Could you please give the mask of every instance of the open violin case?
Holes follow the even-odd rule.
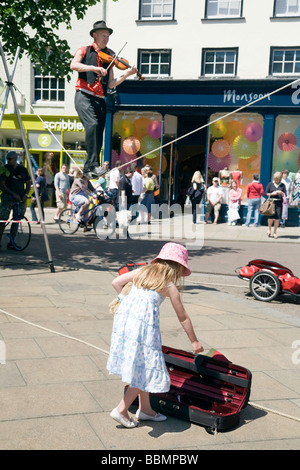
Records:
[[[162,346],[167,367],[171,380],[171,386],[169,392],[160,394],[149,394],[152,407],[155,411],[174,416],[205,427],[209,433],[214,433],[221,431],[226,431],[235,427],[239,424],[241,410],[247,405],[250,394],[252,374],[248,369],[234,364],[227,360],[222,354],[218,353],[213,357],[202,355],[196,355],[180,350]]]

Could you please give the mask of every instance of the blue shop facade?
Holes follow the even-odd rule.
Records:
[[[223,215],[227,212],[227,197],[230,181],[235,180],[242,189],[242,217],[245,213],[247,206],[246,188],[253,178],[253,173],[258,173],[265,189],[275,172],[287,169],[291,178],[300,166],[300,81],[267,79],[263,80],[191,80],[148,80],[142,81],[128,80],[118,87],[117,91],[108,96],[107,102],[108,108],[104,142],[104,150],[103,159],[111,162],[111,169],[117,160],[130,164],[133,159],[141,167],[148,163],[159,178],[160,186],[160,200],[184,204],[187,188],[195,171],[200,170],[208,187],[214,176],[218,176],[224,191]],[[299,207],[289,207],[287,225],[299,225]]]

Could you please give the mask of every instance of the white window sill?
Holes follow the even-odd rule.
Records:
[[[226,21],[228,20],[233,21],[240,20],[245,21],[246,18],[242,16],[228,16],[220,17],[217,16],[213,17],[203,18],[202,17],[201,22],[220,21]]]
[[[62,108],[65,106],[65,102],[61,102],[43,101],[38,101],[31,104],[33,105],[31,106],[36,107],[45,107],[50,108],[48,107],[58,108]]]

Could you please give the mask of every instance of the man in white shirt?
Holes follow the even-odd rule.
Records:
[[[218,178],[214,177],[212,181],[213,185],[208,188],[207,193],[207,198],[208,202],[206,207],[205,224],[206,224],[210,215],[212,210],[214,211],[214,220],[213,224],[217,224],[221,207],[221,201],[223,197],[223,192],[221,187],[220,187]]]
[[[58,222],[60,213],[67,207],[67,192],[70,188],[70,181],[69,176],[67,172],[67,165],[62,163],[61,171],[55,174],[54,183],[55,190],[56,194],[56,198],[57,210],[56,214],[54,217],[55,222]]]
[[[109,178],[110,176],[109,183],[109,190],[112,194],[112,198],[115,209],[118,210],[118,190],[119,186],[120,172],[118,168],[122,165],[122,163],[120,160],[116,161],[115,167],[110,171]]]
[[[132,178],[131,177],[132,191],[132,206],[136,205],[133,210],[132,219],[133,220],[138,217],[139,214],[138,209],[138,201],[140,196],[143,192],[143,176],[136,170],[137,164],[133,163],[130,168],[134,171]]]
[[[132,200],[132,204],[138,203],[138,200],[143,191],[143,178],[141,174],[136,170],[136,166],[135,162],[134,164],[130,165],[134,172],[131,180],[133,193]]]

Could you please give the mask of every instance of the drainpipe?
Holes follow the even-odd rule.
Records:
[[[103,20],[106,22],[107,5],[107,1],[106,0],[102,0],[103,7],[102,9],[103,13],[102,14]]]

